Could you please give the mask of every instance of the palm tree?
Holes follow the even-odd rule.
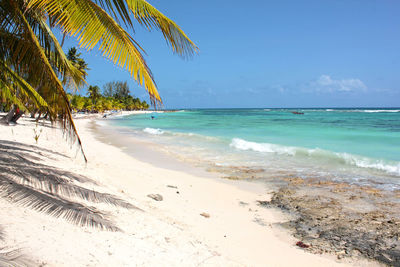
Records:
[[[75,68],[77,68],[82,74],[83,78],[86,78],[87,74],[87,71],[91,69],[88,68],[88,64],[85,61],[81,56],[81,55],[76,48],[77,47],[72,47],[68,50],[67,54],[67,58]],[[82,81],[82,83],[77,86],[80,87],[84,85],[84,81]]]
[[[101,97],[100,90],[101,89],[97,86],[89,86],[88,91],[88,95],[89,97],[92,101],[93,105],[96,105],[96,103],[99,97]]]
[[[97,44],[104,55],[118,65],[127,69],[135,80],[146,88],[154,105],[161,100],[151,73],[142,55],[143,50],[138,44],[117,22],[122,22],[127,28],[133,28],[132,18],[148,29],[159,28],[170,45],[173,51],[183,56],[190,55],[198,49],[177,25],[143,0],[0,0],[0,98],[18,106],[22,111],[37,108],[45,110],[53,121],[60,119],[64,129],[81,144],[73,121],[68,97],[64,89],[68,85],[79,87],[84,80],[85,73],[66,56],[52,31],[52,27],[58,27],[66,35],[76,36],[81,46],[91,51]],[[115,196],[93,190],[95,183],[86,177],[55,168],[41,163],[39,159],[45,152],[45,157],[51,157],[51,151],[38,151],[37,148],[14,142],[0,141],[0,197],[5,197],[10,201],[62,218],[77,224],[97,227],[117,232],[118,228],[109,218],[106,213],[89,206],[86,202],[111,204],[118,207],[137,208]],[[0,265],[26,265],[4,256],[0,249]]]
[[[83,58],[81,58],[81,52],[80,54],[76,48],[77,47],[71,47],[68,51],[67,55],[67,59],[72,62],[72,64],[80,70],[83,71],[89,70],[87,63],[85,62]],[[85,77],[87,74],[88,73],[85,73]]]
[[[151,72],[142,55],[144,51],[119,23],[123,24],[127,29],[133,29],[133,19],[149,30],[154,29],[159,29],[175,53],[185,57],[197,52],[197,48],[176,23],[168,18],[144,0],[0,0],[0,96],[17,105],[22,109],[28,109],[32,106],[44,109],[48,112],[52,120],[61,119],[63,126],[71,135],[81,145],[71,114],[71,110],[63,83],[68,77],[77,88],[84,80],[84,73],[69,61],[52,31],[52,27],[57,27],[66,35],[77,37],[81,48],[92,50],[96,45],[106,58],[112,60],[115,64],[128,70],[133,78],[148,91],[151,101],[155,106],[162,101],[159,95]]]

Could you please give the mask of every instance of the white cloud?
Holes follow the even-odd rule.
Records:
[[[329,92],[341,92],[362,91],[366,91],[367,87],[366,86],[361,80],[353,78],[347,79],[337,80],[333,79],[328,75],[321,75],[316,81],[312,81],[306,89],[306,91]]]

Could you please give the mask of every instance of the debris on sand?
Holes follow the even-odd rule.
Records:
[[[163,199],[162,195],[158,194],[150,194],[146,196],[153,199],[156,201],[162,201]]]
[[[200,214],[202,216],[206,218],[209,218],[211,216],[207,213],[204,212]]]

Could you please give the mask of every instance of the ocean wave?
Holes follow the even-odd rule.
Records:
[[[204,139],[210,141],[219,141],[220,139],[216,137],[208,136],[195,133],[189,132],[170,132],[171,135],[181,137],[187,137],[199,139]]]
[[[361,168],[366,168],[384,171],[390,174],[400,175],[400,162],[380,160],[347,153],[342,153],[334,152],[317,148],[315,149],[311,149],[300,147],[285,146],[281,145],[266,143],[260,143],[247,141],[239,138],[234,138],[230,144],[231,147],[241,150],[249,150],[264,153],[272,153],[282,155],[301,157],[309,157],[314,159],[327,161],[331,163],[341,164],[355,166]]]
[[[314,111],[319,112],[323,111],[330,112],[340,112],[359,113],[395,113],[400,112],[400,109],[331,109],[327,108],[329,109],[303,109],[300,111],[307,112],[312,112]]]
[[[250,150],[258,152],[270,153],[283,154],[290,155],[294,156],[296,152],[296,148],[294,147],[282,146],[274,144],[266,143],[259,143],[247,141],[239,138],[234,138],[231,143],[230,146],[240,150]]]
[[[164,134],[164,131],[160,130],[162,129],[156,128],[158,129],[152,128],[147,128],[143,129],[144,132],[155,135],[160,135]]]
[[[396,112],[400,112],[400,110],[364,110],[361,112],[372,113],[384,113],[388,112],[391,113]]]
[[[343,158],[346,164],[353,165],[362,168],[368,168],[380,170],[384,171],[388,173],[393,174],[400,175],[400,163],[396,164],[395,162],[391,164],[383,160],[370,159],[370,158],[353,155],[345,153],[336,153],[339,157]]]
[[[341,112],[358,113],[395,113],[400,112],[400,110],[398,109],[379,109],[381,110],[375,109],[348,109],[350,110],[342,109],[336,109],[334,110],[328,110],[331,111]],[[327,109],[326,111],[328,111]]]
[[[96,125],[101,126],[107,126],[108,125],[107,122],[98,120],[96,120],[94,121]]]

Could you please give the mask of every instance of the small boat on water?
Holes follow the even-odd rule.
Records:
[[[301,112],[297,112],[296,111],[292,112],[294,114],[299,115],[303,115],[305,114]]]

